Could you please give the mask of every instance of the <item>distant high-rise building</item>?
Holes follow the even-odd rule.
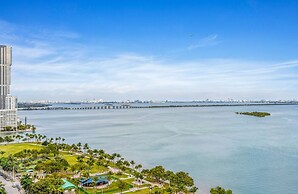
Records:
[[[10,95],[11,76],[12,54],[12,50],[10,46],[0,45],[0,130],[4,130],[8,127],[14,129],[16,129],[17,125],[17,101],[15,97],[11,96]]]

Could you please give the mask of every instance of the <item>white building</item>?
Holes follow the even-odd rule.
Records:
[[[17,126],[17,101],[15,97],[11,96],[10,95],[11,76],[12,54],[12,50],[10,46],[0,45],[0,130],[3,130],[7,127],[16,128]]]

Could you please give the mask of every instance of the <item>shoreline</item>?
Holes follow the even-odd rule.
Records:
[[[24,130],[12,131],[0,131],[0,134],[9,134],[18,133],[29,132],[33,132],[33,130],[29,129]]]
[[[138,109],[143,108],[141,109],[154,108],[190,108],[211,107],[230,107],[241,106],[245,107],[250,106],[279,106],[284,105],[288,106],[293,105],[297,107],[298,103],[248,103],[228,104],[229,103],[223,104],[219,104],[215,103],[213,104],[187,104],[167,105],[151,105],[145,106],[125,105],[113,105],[95,106],[97,105],[82,107],[62,107],[64,106],[58,107],[37,107],[21,108],[17,110],[20,111],[41,110],[96,110],[117,109]]]
[[[66,143],[61,143],[56,140],[56,142],[50,142],[46,145],[40,143],[43,141],[25,142],[12,143],[4,144],[0,145],[0,149],[2,145],[3,146],[8,146],[13,147],[16,145],[17,147],[14,148],[15,153],[14,154],[21,152],[15,149],[16,148],[24,150],[23,146],[18,146],[19,145],[26,145],[39,146],[43,148],[46,148],[51,145],[57,148],[58,155],[66,161],[68,166],[66,170],[60,170],[57,172],[67,172],[71,173],[71,177],[62,176],[64,177],[61,177],[69,180],[78,179],[82,178],[81,173],[82,169],[79,173],[74,170],[72,170],[71,165],[81,163],[77,161],[72,164],[70,163],[71,159],[69,157],[75,158],[83,155],[82,162],[87,164],[86,158],[98,159],[103,156],[105,157],[103,159],[106,163],[107,167],[101,163],[98,165],[94,159],[91,166],[96,165],[105,167],[107,171],[100,171],[100,169],[96,169],[96,172],[92,174],[91,171],[93,169],[89,169],[87,177],[91,177],[101,175],[116,177],[111,183],[116,182],[122,182],[127,185],[132,185],[128,188],[124,188],[124,193],[134,193],[135,191],[157,189],[165,189],[169,186],[168,179],[162,175],[158,175],[160,178],[155,178],[150,172],[156,169],[162,168],[164,172],[172,172],[174,176],[176,176],[183,186],[188,192],[193,193],[192,191],[193,189],[195,193],[198,188],[197,188],[193,179],[187,172],[182,171],[176,172],[170,171],[166,169],[162,166],[156,166],[152,168],[148,169],[145,168],[140,164],[129,162],[129,160],[125,160],[121,155],[116,153],[110,154],[103,150],[103,153],[95,152],[96,149],[90,148],[87,142],[84,146],[87,145],[88,149],[88,153],[82,145],[81,147],[80,145],[78,150],[74,150],[71,148],[64,147],[63,145],[72,146]],[[183,184],[183,178],[179,177],[179,173],[183,173],[187,178],[191,179],[191,183],[187,184]],[[100,189],[106,189],[108,193],[110,189],[109,183],[103,187],[99,186],[95,187],[95,188]],[[94,190],[94,187],[95,186],[87,186],[82,187],[84,192],[88,193],[90,188]],[[178,184],[170,185],[171,188],[178,188]],[[46,175],[50,175],[54,172],[46,172]],[[16,179],[15,183],[16,182],[20,185],[20,180]],[[135,180],[132,182],[124,182],[131,179]],[[75,184],[77,188],[80,187],[80,183]],[[142,174],[142,178],[138,178],[138,174]],[[36,178],[38,183],[42,178]],[[140,184],[136,181],[140,179],[142,183]],[[42,162],[50,160],[48,158]],[[36,148],[30,148],[30,150],[35,149],[36,151]],[[146,172],[140,171],[142,170],[147,170]],[[39,170],[45,171],[45,169],[41,169]],[[124,163],[127,161],[128,165]],[[89,153],[89,151],[90,150],[93,152]],[[1,157],[7,157],[6,155]],[[126,177],[122,177],[123,174]],[[76,146],[77,144],[73,144]]]
[[[184,164],[183,170],[190,172],[197,181],[199,189],[202,191],[202,185],[207,185],[205,194],[209,192],[209,185],[214,186],[213,177],[216,177],[215,182],[225,187],[229,187],[236,191],[243,191],[243,193],[250,193],[227,180],[215,172],[227,169],[219,166],[219,162],[214,162],[214,168],[206,164],[203,169],[215,169],[209,173],[205,170],[200,169],[196,164],[205,164],[208,159],[212,159],[220,157],[212,151],[216,151],[215,147],[204,147],[213,136],[209,131],[216,134],[216,130],[212,131],[213,126],[225,131],[229,128],[230,121],[236,121],[232,126],[237,135],[243,134],[243,136],[230,136],[234,139],[239,137],[244,141],[233,144],[237,146],[242,145],[239,149],[240,153],[245,154],[247,151],[242,149],[245,142],[250,142],[249,145],[252,145],[261,138],[267,138],[268,134],[271,138],[271,130],[269,130],[272,122],[279,130],[273,130],[273,134],[278,134],[286,129],[296,134],[293,124],[296,114],[298,106],[257,106],[255,107],[224,107],[181,109],[162,109],[140,110],[114,111],[118,114],[110,114],[110,111],[57,111],[58,116],[50,117],[53,112],[44,110],[41,118],[40,112],[22,112],[21,115],[29,115],[36,125],[39,126],[38,133],[44,134],[49,136],[57,134],[67,137],[67,141],[76,142],[79,138],[64,134],[71,134],[65,131],[67,130],[76,135],[76,129],[80,131],[81,126],[77,127],[72,126],[80,124],[79,119],[88,117],[88,119],[96,117],[95,125],[88,124],[84,125],[85,130],[79,133],[85,134],[89,131],[101,133],[107,130],[107,134],[103,134],[96,136],[97,137],[107,138],[111,141],[123,139],[121,142],[113,145],[104,143],[107,141],[96,141],[95,136],[87,135],[81,135],[82,139],[86,139],[88,143],[93,144],[92,146],[102,148],[103,145],[105,150],[115,150],[120,153],[128,159],[132,158],[148,167],[155,164],[160,163],[169,168],[170,166],[179,169],[179,164]],[[198,138],[207,141],[198,141],[189,147],[198,146],[202,151],[197,152],[194,148],[192,153],[200,154],[200,158],[196,157],[184,151],[184,155],[179,153],[175,154],[174,150],[181,150],[179,146],[175,146],[175,138],[169,139],[169,147],[162,144],[163,139],[156,141],[160,137],[156,135],[151,135],[160,131],[152,130],[150,123],[151,119],[156,123],[161,123],[166,122],[166,125],[152,125],[152,126],[170,130],[169,134],[178,134],[182,135],[181,139],[182,145],[188,146],[188,139],[195,139],[195,134],[199,135]],[[235,112],[237,108],[237,111],[250,110],[260,110],[264,109],[273,114],[273,117],[268,117],[267,121],[262,120],[255,122],[258,118],[245,116],[236,117]],[[118,123],[124,124],[124,127],[130,129],[129,133],[123,133],[123,136],[111,136],[115,134],[108,130],[113,131],[120,127],[116,125],[112,127],[104,124],[112,121]],[[232,148],[224,151],[224,155],[219,155],[224,159],[234,159],[233,155],[226,157],[235,151],[227,141],[218,139],[223,144],[217,147]],[[259,152],[248,152],[254,157],[264,159],[267,153],[271,157],[278,157],[274,152],[279,153],[277,149],[268,153],[267,150],[259,150]],[[144,138],[139,135],[138,128],[144,124],[138,125],[139,121],[134,124],[126,125],[135,119],[148,124],[149,122],[149,126],[141,129],[151,136]],[[274,192],[275,188],[268,188],[265,186],[261,186],[254,180],[248,179],[246,184],[243,180],[239,180],[240,184],[247,186],[249,184],[259,185],[261,191],[267,190]],[[175,123],[179,121],[183,121],[181,129],[190,129],[197,126],[198,133],[180,133]],[[159,151],[163,153],[171,152],[163,158],[158,154],[151,154],[152,149],[148,146],[154,147],[160,145],[165,147]],[[185,166],[195,164],[191,162],[181,163],[183,156],[187,156],[192,160],[197,162],[191,169]],[[241,166],[230,164],[225,164],[230,168],[244,170],[240,172],[250,175],[248,170],[241,169]],[[61,118],[58,123],[60,127],[55,127],[58,125],[48,125],[47,123],[52,123],[55,118]],[[250,168],[259,170],[259,164],[249,165],[252,163],[245,163]],[[226,120],[226,111],[228,111],[231,117],[236,118],[236,120]],[[70,119],[69,114],[78,113],[74,119]],[[100,129],[92,131],[92,127],[98,126],[101,125]],[[161,115],[151,111],[161,112],[166,117],[161,117]],[[258,130],[256,126],[264,127],[265,130]],[[154,159],[143,157],[143,152],[146,155],[154,158]],[[238,159],[245,162],[244,159],[248,161],[246,157],[242,157]],[[211,122],[215,119],[220,122],[215,124]],[[178,164],[172,164],[171,160],[175,160]],[[226,133],[222,133],[226,137],[230,137]],[[145,114],[139,116],[139,111]],[[231,171],[226,171],[228,177]],[[132,150],[126,153],[127,148]],[[110,120],[104,120],[109,116]],[[127,140],[134,143],[126,143]],[[267,170],[275,170],[270,167]],[[63,132],[59,129],[63,127]],[[290,166],[289,170],[294,170]],[[256,176],[261,176],[257,172]],[[245,130],[240,128],[244,126]],[[255,134],[255,136],[246,134]],[[86,117],[85,113],[89,112]],[[49,132],[52,128],[54,131]],[[118,132],[122,134],[120,129]],[[48,117],[48,120],[43,120]],[[194,130],[188,131],[185,132],[191,132]],[[113,154],[113,151],[108,152]],[[295,180],[292,176],[291,179]],[[143,160],[138,159],[143,158]]]

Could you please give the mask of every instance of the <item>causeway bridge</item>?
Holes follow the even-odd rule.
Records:
[[[180,108],[201,107],[212,107],[233,106],[258,106],[279,105],[298,105],[298,103],[244,103],[228,104],[230,103],[223,104],[219,104],[213,103],[215,104],[179,104],[175,105],[171,104],[167,105],[143,105],[145,106],[133,105],[118,104],[110,105],[102,105],[98,106],[94,105],[90,106],[72,106],[74,107],[60,106],[34,107],[19,108],[18,110],[69,110],[99,110],[120,109],[138,109],[143,108],[141,109],[148,108]]]

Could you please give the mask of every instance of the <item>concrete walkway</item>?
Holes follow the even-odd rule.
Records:
[[[0,177],[0,181],[4,184],[6,192],[8,193],[6,194],[18,194],[20,193],[17,188],[13,188],[12,186],[12,182],[10,181],[6,181],[1,175]]]

